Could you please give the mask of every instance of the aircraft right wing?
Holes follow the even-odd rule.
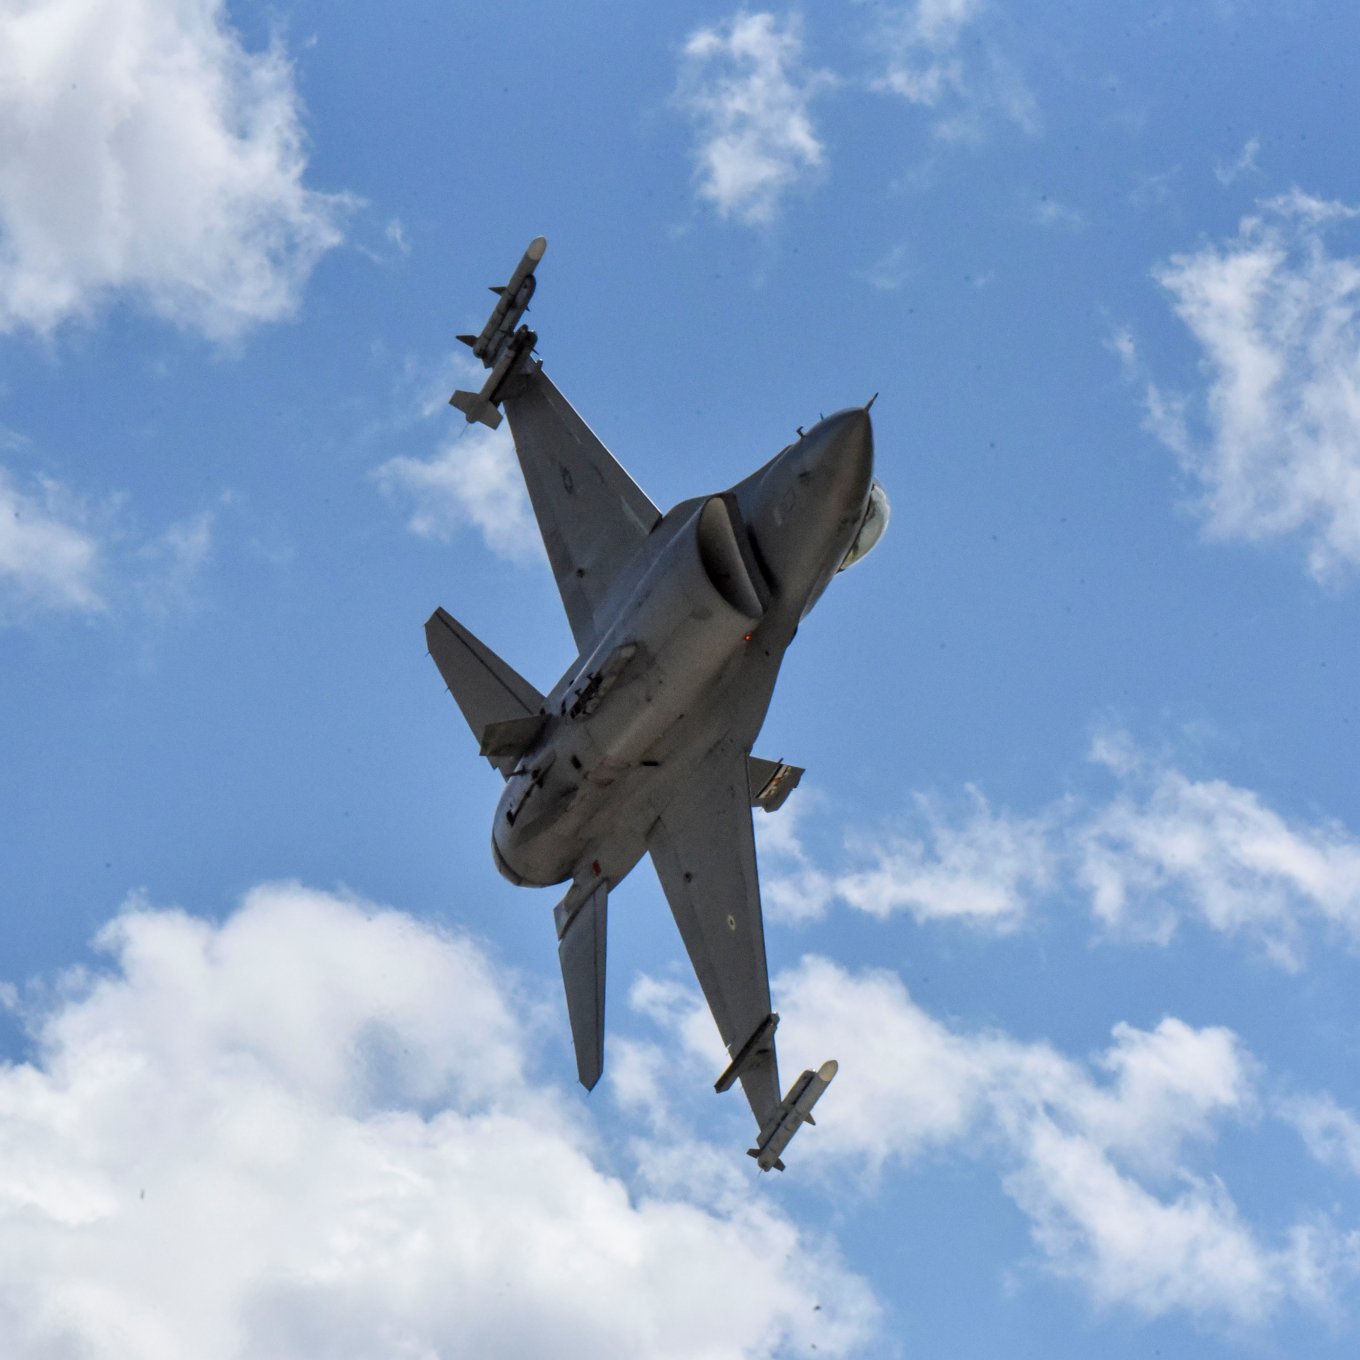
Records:
[[[723,1091],[739,1078],[758,1124],[763,1128],[781,1103],[774,1038],[778,1018],[771,1008],[755,850],[746,754],[730,739],[711,752],[694,777],[666,809],[648,836],[648,849],[702,989],[732,1061],[716,1086]]]
[[[574,638],[584,652],[597,635],[597,608],[661,516],[659,511],[546,376],[536,366],[515,381],[503,399],[525,482]]]

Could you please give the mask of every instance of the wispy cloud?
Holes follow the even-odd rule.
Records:
[[[81,495],[56,478],[40,475],[21,481],[0,464],[0,625],[24,622],[54,611],[115,616],[131,607],[151,616],[164,616],[187,608],[213,546],[216,517],[214,510],[200,511],[148,537],[131,528],[128,497],[112,493],[99,498]]]
[[[900,97],[935,114],[934,133],[942,142],[975,141],[985,135],[988,120],[998,117],[1030,133],[1039,131],[1038,107],[1019,70],[992,39],[986,20],[992,8],[987,0],[911,0],[904,4],[888,5],[877,12],[877,45],[884,55],[884,67],[873,83],[877,89]]]
[[[201,510],[147,537],[133,527],[128,495],[83,496],[55,477],[35,476],[20,482],[0,464],[0,625],[28,622],[53,611],[117,617],[131,609],[156,618],[187,609],[215,544],[216,510]]]
[[[1219,779],[1195,778],[1134,746],[1123,734],[1110,733],[1095,741],[1091,759],[1114,776],[1118,787],[1109,799],[1064,797],[1031,814],[993,808],[979,790],[969,788],[963,804],[949,808],[937,798],[918,795],[910,812],[872,835],[852,834],[838,868],[820,866],[802,843],[795,823],[762,839],[763,875],[772,916],[792,921],[815,919],[837,900],[881,918],[902,911],[919,920],[956,920],[997,933],[1018,928],[1050,897],[1083,901],[1095,920],[1111,936],[1167,945],[1187,922],[1248,941],[1284,968],[1301,968],[1311,933],[1360,949],[1360,837],[1336,821],[1300,821],[1276,812],[1258,793]]]
[[[686,41],[677,99],[696,124],[698,139],[694,154],[699,195],[715,206],[720,214],[755,226],[772,222],[784,196],[816,174],[824,162],[824,148],[813,124],[810,108],[813,97],[833,80],[827,72],[805,68],[799,21],[792,17],[782,24],[770,13],[740,14],[722,24],[697,30]]]
[[[1329,252],[1329,237],[1360,217],[1360,209],[1294,192],[1261,202],[1231,239],[1172,257],[1153,274],[1202,351],[1201,368],[1208,382],[1200,389],[1169,390],[1145,381],[1146,425],[1176,456],[1182,468],[1203,490],[1197,507],[1211,537],[1256,542],[1293,535],[1306,541],[1310,571],[1318,580],[1339,581],[1360,566],[1360,257]]]
[[[1215,161],[1214,170],[1215,176],[1225,188],[1242,176],[1257,171],[1257,158],[1260,148],[1259,138],[1253,137],[1246,142],[1237,156],[1230,162]]]
[[[174,523],[141,545],[135,552],[138,569],[138,586],[144,606],[150,614],[162,617],[186,609],[191,603],[197,582],[212,553],[217,518],[213,511],[202,511]]]
[[[1360,839],[1337,822],[1292,822],[1273,809],[1256,793],[1217,779],[1192,779],[1177,769],[1140,755],[1131,761],[1125,750],[1112,755],[1098,746],[1095,756],[1122,778],[1118,796],[1071,827],[1068,843],[1077,860],[1077,879],[1089,892],[1092,911],[1106,926],[1156,940],[1169,941],[1183,919],[1192,918],[1221,933],[1251,939],[1284,967],[1301,966],[1307,927],[1321,925],[1353,948],[1360,946]]]
[[[1086,225],[1086,219],[1081,211],[1045,194],[1030,205],[1028,215],[1035,224],[1043,227],[1056,228],[1074,232],[1084,229]]]
[[[255,324],[289,315],[316,260],[341,240],[340,219],[348,200],[305,188],[306,150],[292,68],[280,43],[248,53],[227,19],[224,0],[166,0],[150,6],[137,0],[53,0],[40,6],[6,5],[0,15],[0,331],[26,329],[46,335],[70,319],[85,318],[123,294],[173,323],[217,339],[230,339]]]
[[[492,553],[522,566],[543,559],[542,544],[526,497],[508,425],[493,431],[477,425],[447,440],[435,455],[424,460],[402,455],[378,466],[372,475],[383,492],[409,508],[408,529],[418,536],[448,541],[468,527],[477,530]]]
[[[1325,1165],[1360,1177],[1360,1117],[1342,1107],[1327,1093],[1290,1098],[1283,1106],[1284,1116],[1295,1126],[1312,1156]]]
[[[767,912],[773,919],[795,923],[820,918],[836,900],[881,919],[900,912],[920,921],[951,920],[1000,934],[1015,929],[1029,916],[1037,897],[1055,878],[1059,862],[1059,810],[1048,809],[1033,817],[993,808],[980,790],[970,785],[957,805],[948,806],[936,796],[915,794],[910,812],[870,832],[855,831],[847,835],[842,864],[833,871],[820,866],[800,839],[798,822],[809,793],[803,791],[774,817],[757,820],[762,862],[762,883]]]
[[[100,550],[88,508],[53,478],[37,478],[27,490],[17,484],[6,469],[0,465],[0,621],[19,612],[51,609],[93,613],[106,607],[100,588]]]
[[[660,1189],[673,1143],[653,1137],[657,1174],[633,1182],[614,1168],[578,1098],[529,1074],[537,1005],[475,945],[374,904],[284,883],[257,888],[220,924],[134,902],[98,937],[105,963],[67,976],[44,1009],[25,1008],[35,1056],[0,1069],[0,1331],[5,1355],[92,1354],[215,1359],[256,1354],[640,1356],[767,1355],[810,1346],[835,1357],[860,1349],[875,1328],[877,1308],[866,1286],[765,1196],[738,1193],[714,1201],[679,1177]],[[714,1155],[700,1143],[696,1167]]]
[[[840,1058],[841,1070],[817,1123],[797,1149],[801,1168],[822,1170],[842,1185],[847,1167],[858,1168],[871,1186],[885,1170],[947,1155],[966,1156],[986,1166],[1025,1216],[1039,1261],[1083,1290],[1098,1305],[1123,1307],[1150,1318],[1179,1314],[1228,1329],[1263,1325],[1290,1303],[1325,1310],[1349,1289],[1360,1268],[1360,1234],[1344,1231],[1320,1213],[1274,1226],[1249,1222],[1213,1168],[1213,1151],[1223,1129],[1241,1132],[1260,1117],[1261,1067],[1231,1030],[1165,1018],[1148,1030],[1124,1023],[1114,1026],[1108,1046],[1088,1060],[1073,1059],[1046,1044],[944,1023],[915,1002],[896,975],[884,970],[849,971],[823,958],[809,957],[773,982],[780,1000],[783,1051]],[[634,1002],[710,1066],[715,1062],[713,1027],[695,990],[647,982],[634,989]]]

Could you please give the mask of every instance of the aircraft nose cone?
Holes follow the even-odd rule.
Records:
[[[864,408],[854,408],[836,413],[820,422],[809,434],[810,445],[809,450],[818,472],[826,481],[826,491],[838,500],[862,501],[872,478],[873,464],[873,437],[869,413]]]

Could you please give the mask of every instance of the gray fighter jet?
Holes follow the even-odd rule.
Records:
[[[429,651],[487,758],[506,780],[491,834],[498,871],[517,885],[571,884],[554,913],[579,1079],[589,1090],[603,1071],[607,894],[648,853],[731,1061],[715,1085],[720,1093],[740,1081],[759,1127],[752,1155],[762,1170],[783,1169],[781,1154],[837,1071],[834,1060],[803,1074],[781,1101],[751,808],[776,811],[799,781],[802,769],[752,755],[784,654],[798,626],[833,577],[871,550],[888,523],[888,498],[874,479],[869,407],[844,410],[821,421],[729,490],[684,501],[662,515],[541,370],[534,332],[520,324],[547,241],[533,240],[479,336],[460,336],[491,372],[481,393],[456,392],[450,402],[473,421],[497,428],[503,409],[580,657],[544,695],[441,608],[425,624]]]

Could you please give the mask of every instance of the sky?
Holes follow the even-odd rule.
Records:
[[[1360,9],[1305,0],[1194,0],[1126,6],[918,0],[785,6],[166,0],[0,0],[0,1354],[18,1357],[779,1357],[1353,1357],[1360,1342],[1360,628],[1360,172],[1353,152]],[[835,1056],[841,1072],[777,1176],[756,1172],[745,1104],[710,1090],[726,1059],[647,863],[612,894],[606,1076],[589,1097],[576,1084],[550,920],[557,891],[514,889],[494,872],[487,836],[499,788],[425,654],[422,622],[441,604],[545,690],[574,654],[505,434],[467,428],[446,398],[476,375],[458,344],[535,234],[549,238],[531,316],[548,373],[659,506],[733,485],[820,415],[869,399],[892,524],[873,554],[834,582],[791,647],[757,752],[808,769],[785,808],[756,820],[784,1078]]]

